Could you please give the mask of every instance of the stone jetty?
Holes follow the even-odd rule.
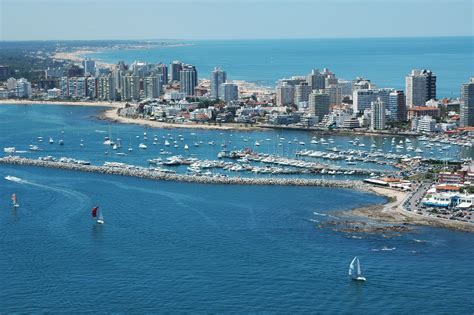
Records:
[[[360,181],[346,180],[331,180],[298,178],[249,178],[235,177],[213,176],[201,176],[193,175],[168,173],[153,169],[142,168],[134,166],[123,166],[119,167],[113,166],[106,166],[86,165],[77,163],[24,158],[15,156],[0,157],[0,164],[4,164],[39,167],[59,169],[103,174],[124,176],[142,178],[157,180],[173,181],[208,184],[248,185],[267,185],[290,186],[314,186],[338,188],[349,188],[362,190],[366,190],[366,185]]]

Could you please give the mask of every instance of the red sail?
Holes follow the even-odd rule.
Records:
[[[92,210],[92,217],[97,217],[97,215],[98,207],[94,207]]]

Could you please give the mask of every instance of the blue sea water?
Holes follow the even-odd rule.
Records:
[[[219,66],[226,70],[229,79],[244,80],[273,87],[278,79],[295,75],[305,75],[315,68],[328,68],[339,77],[351,80],[359,75],[369,79],[379,87],[393,87],[399,89],[405,89],[405,76],[413,69],[431,69],[437,76],[437,97],[459,97],[460,85],[468,81],[470,76],[474,75],[474,37],[422,37],[420,38],[370,38],[348,39],[296,39],[274,40],[232,40],[186,41],[188,46],[157,47],[143,50],[108,50],[86,55],[89,57],[112,63],[123,60],[129,63],[138,60],[155,63],[160,62],[168,63],[174,60],[180,60],[197,66],[200,78],[209,78],[213,67]]]
[[[381,197],[346,189],[334,189],[307,187],[269,187],[210,185],[154,181],[132,178],[28,167],[0,166],[0,312],[135,312],[190,312],[395,313],[409,312],[434,313],[473,313],[472,289],[474,278],[472,267],[474,235],[435,228],[416,228],[415,232],[392,238],[377,234],[363,235],[361,239],[326,228],[318,228],[318,222],[323,222],[340,211],[363,205],[384,202]],[[96,120],[97,108],[54,106],[2,106],[0,110],[0,147],[14,146],[23,150],[39,136],[59,138],[63,129],[65,145],[41,143],[42,155],[87,157],[96,163],[111,159],[104,156],[102,141],[110,123]],[[349,281],[347,274],[348,264],[355,254],[359,256],[368,281],[362,284]],[[125,139],[144,132],[143,126],[112,124],[111,131]],[[150,148],[147,153],[136,150],[125,158],[126,162],[140,163],[159,150]],[[106,222],[103,226],[94,225],[89,210],[99,204]],[[230,132],[193,131],[204,139],[230,137]],[[148,134],[182,134],[188,137],[189,130],[147,130]],[[270,131],[245,133],[249,138],[273,137]],[[9,197],[16,192],[21,208],[11,209]],[[18,181],[3,180],[6,175],[18,177]],[[205,156],[204,148],[198,148],[196,155]],[[79,147],[80,138],[86,139],[84,149]],[[368,136],[360,141],[373,141]]]

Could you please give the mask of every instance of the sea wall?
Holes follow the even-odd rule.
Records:
[[[50,168],[103,174],[124,176],[142,178],[157,180],[173,181],[208,184],[250,185],[309,186],[314,186],[340,188],[348,188],[366,190],[367,186],[360,181],[346,180],[334,180],[295,178],[254,178],[201,176],[181,174],[172,174],[144,168],[132,168],[107,166],[85,165],[72,163],[31,159],[13,156],[9,156],[0,158],[0,164],[4,164]]]

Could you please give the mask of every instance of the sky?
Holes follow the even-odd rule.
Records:
[[[440,36],[474,36],[474,0],[468,0],[208,0],[29,0],[0,0],[0,40],[89,40],[112,39],[229,39],[324,38],[392,37]]]

